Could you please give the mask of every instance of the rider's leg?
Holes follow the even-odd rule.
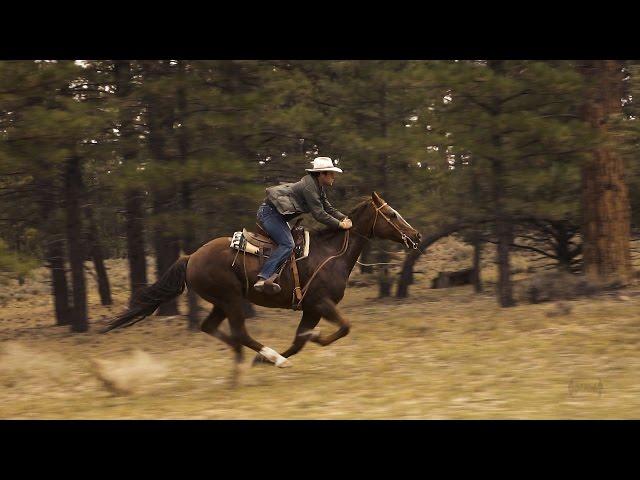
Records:
[[[259,279],[254,286],[258,290],[262,290],[266,283],[270,288],[270,293],[276,293],[280,291],[280,287],[272,282],[277,278],[275,273],[280,265],[289,258],[295,245],[291,233],[289,226],[281,214],[268,205],[261,207],[258,213],[258,218],[263,227],[272,239],[279,245],[271,254],[263,266],[261,271],[258,275]]]

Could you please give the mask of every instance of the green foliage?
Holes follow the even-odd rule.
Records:
[[[427,110],[428,122],[433,125],[432,131],[446,132],[449,169],[450,190],[461,190],[462,195],[452,195],[450,203],[442,205],[443,211],[473,216],[490,216],[496,207],[496,198],[500,198],[507,214],[541,216],[556,218],[570,217],[578,221],[579,166],[592,138],[576,114],[580,99],[581,84],[571,62],[508,61],[492,62],[442,61],[434,69],[436,81],[441,85],[440,99]]]
[[[330,195],[335,207],[346,211],[358,197],[378,191],[415,226],[422,230],[460,220],[490,217],[495,211],[497,190],[508,215],[543,216],[580,223],[579,195],[581,162],[598,138],[578,119],[583,82],[570,61],[387,61],[383,60],[295,61],[146,60],[122,61],[99,60],[80,63],[69,61],[0,61],[0,193],[3,204],[0,235],[8,245],[26,255],[42,257],[41,241],[64,230],[62,167],[71,154],[81,156],[86,194],[83,205],[93,207],[99,234],[111,256],[124,251],[124,208],[126,192],[137,191],[145,198],[145,220],[149,228],[158,222],[167,225],[167,232],[182,237],[191,231],[200,243],[244,226],[251,228],[265,187],[278,182],[299,180],[312,157],[325,154],[337,160],[344,171]],[[631,99],[640,97],[640,68],[637,62],[628,62],[628,97],[624,115],[615,126],[620,150],[628,159],[631,198],[634,214],[640,209],[640,171],[636,159],[639,139],[638,108]],[[153,215],[153,200],[160,191],[167,199],[166,209]],[[190,192],[190,206],[185,205],[184,192]]]
[[[627,173],[626,177],[629,188],[632,218],[632,225],[637,228],[640,224],[640,163],[637,158],[640,150],[640,61],[631,61],[627,62],[626,73],[628,74],[626,82],[626,96],[623,100],[623,110],[624,114],[616,125],[614,137],[617,141],[616,144],[625,158]]]

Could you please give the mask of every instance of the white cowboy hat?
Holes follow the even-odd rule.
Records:
[[[335,172],[342,173],[343,171],[339,168],[334,166],[331,158],[327,157],[316,157],[312,163],[313,168],[309,169],[305,169],[306,171],[311,172],[333,171]]]

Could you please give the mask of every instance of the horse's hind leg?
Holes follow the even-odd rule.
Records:
[[[239,303],[226,309],[228,315],[232,339],[249,348],[259,353],[279,367],[287,367],[292,366],[290,362],[271,348],[267,347],[253,339],[249,334],[246,328],[242,305]]]
[[[230,336],[223,332],[218,330],[219,326],[226,317],[226,315],[222,308],[218,306],[214,306],[214,308],[200,326],[200,330],[226,343],[233,348],[234,348],[239,344],[232,340]]]
[[[297,328],[295,336],[292,345],[286,351],[282,353],[283,357],[287,358],[299,352],[305,345],[308,341],[319,336],[318,330],[314,330],[320,319],[321,315],[317,312],[305,311]],[[259,364],[270,363],[265,357],[260,354],[257,354],[253,361],[253,365]]]
[[[242,374],[242,363],[244,358],[243,356],[242,345],[224,332],[219,330],[219,326],[226,317],[224,310],[218,306],[214,306],[214,308],[208,316],[203,322],[200,329],[204,332],[219,339],[230,346],[234,351],[235,356],[234,371],[232,377],[232,384],[239,385]]]

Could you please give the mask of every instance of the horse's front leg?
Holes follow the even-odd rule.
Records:
[[[338,330],[331,334],[326,336],[321,335],[310,338],[310,341],[317,343],[322,346],[326,346],[347,335],[350,330],[350,323],[342,314],[337,307],[337,306],[331,299],[324,299],[317,307],[322,317],[330,322],[338,325]]]
[[[300,322],[297,328],[295,336],[292,345],[284,352],[281,355],[286,358],[296,354],[304,347],[307,342],[319,336],[318,330],[315,328],[321,317],[321,313],[309,311],[304,311]],[[272,364],[262,354],[257,354],[253,361],[253,365],[260,364]]]

